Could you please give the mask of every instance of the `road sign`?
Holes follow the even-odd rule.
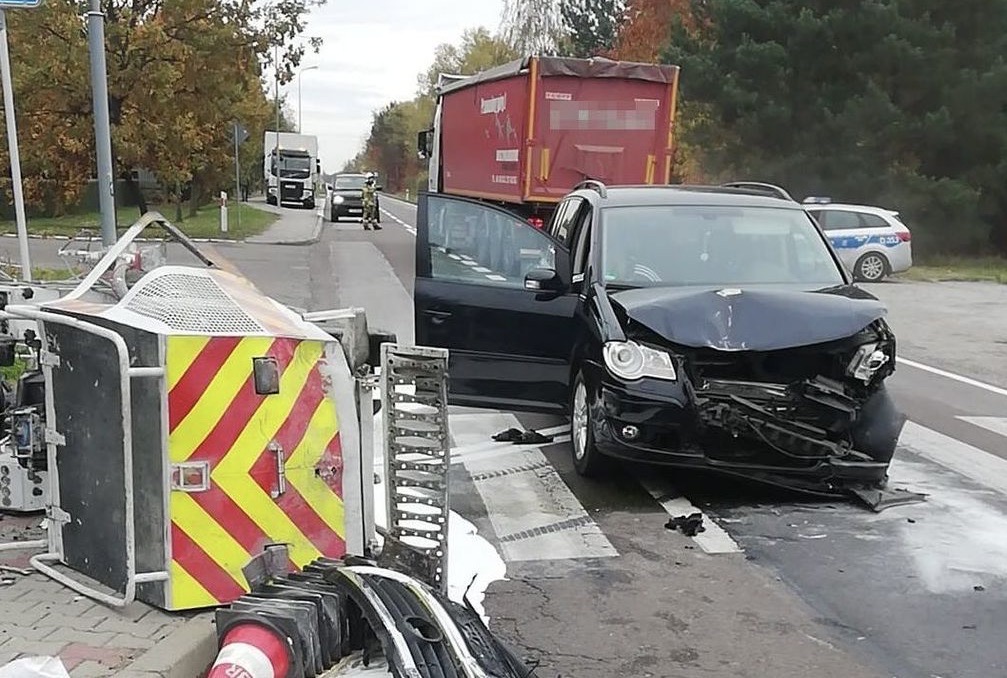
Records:
[[[232,133],[237,144],[240,144],[247,140],[249,136],[248,130],[239,122],[233,122]]]
[[[10,9],[19,8],[33,8],[37,7],[41,4],[41,0],[0,0],[0,9],[12,8]]]

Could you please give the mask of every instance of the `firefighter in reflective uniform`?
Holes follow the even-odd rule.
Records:
[[[369,172],[366,176],[365,184],[362,190],[363,224],[365,230],[369,230],[373,227],[374,230],[381,230],[377,213],[376,184],[375,176],[373,172]]]

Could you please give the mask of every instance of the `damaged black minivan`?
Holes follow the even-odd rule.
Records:
[[[587,181],[560,202],[548,227],[541,231],[507,210],[478,201],[440,194],[421,194],[418,205],[417,267],[414,293],[416,343],[450,349],[450,399],[454,404],[510,410],[567,413],[571,421],[574,464],[581,475],[599,475],[614,458],[722,471],[788,487],[831,494],[883,485],[904,421],[884,386],[896,366],[896,340],[885,319],[886,309],[875,297],[855,285],[818,226],[799,204],[743,188],[682,186],[609,186]]]

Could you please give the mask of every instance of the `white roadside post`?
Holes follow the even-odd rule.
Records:
[[[222,233],[226,233],[228,229],[227,202],[227,193],[224,191],[220,191],[220,229]]]
[[[16,224],[21,262],[21,277],[26,283],[33,280],[27,231],[15,112],[5,8],[33,8],[38,6],[42,0],[0,1],[0,79],[2,83],[6,126],[10,160]]]
[[[410,197],[410,193],[409,189],[406,189],[405,192],[405,197],[406,201],[409,201]]]

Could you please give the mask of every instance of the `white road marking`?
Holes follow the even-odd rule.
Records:
[[[1007,417],[977,416],[959,416],[955,418],[985,429],[1003,436],[1007,437]]]
[[[389,218],[396,223],[405,228],[405,230],[414,236],[416,236],[416,230],[415,226],[409,224],[388,211],[382,208],[380,211]]]
[[[967,377],[900,357],[897,357],[897,362],[940,376],[990,392],[1002,396],[1007,396],[1007,389],[996,386]]]
[[[484,456],[464,455],[462,461],[481,497],[505,558],[508,562],[523,561],[611,557],[620,555],[540,450],[535,447],[495,443],[503,449]],[[452,436],[458,448],[473,449],[499,432],[511,428],[522,428],[515,415],[499,412],[472,414],[454,414],[451,419]]]
[[[473,270],[480,273],[487,273],[491,272],[491,270],[487,268],[480,266],[476,266]]]
[[[703,516],[703,524],[705,531],[699,533],[692,538],[706,553],[713,554],[742,552],[741,547],[731,538],[729,534],[707,515],[703,513],[685,497],[680,495],[666,484],[659,481],[638,476],[637,480],[643,487],[662,507],[671,518],[699,513]]]
[[[921,456],[1001,494],[1007,494],[1007,460],[946,435],[909,421],[905,424],[899,443]]]
[[[491,280],[498,281],[506,281],[507,279],[506,277],[499,275],[494,274],[492,275],[486,275],[487,278]]]

